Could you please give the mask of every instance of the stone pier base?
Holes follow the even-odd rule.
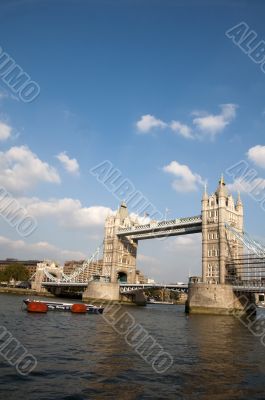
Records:
[[[89,282],[87,287],[82,296],[83,301],[93,301],[98,302],[106,300],[117,302],[120,300],[120,296],[119,283],[102,282],[98,281],[93,281]]]
[[[42,286],[42,282],[38,281],[33,281],[31,285],[31,289],[39,293],[43,293],[46,294],[50,292],[45,288]]]
[[[120,293],[120,288],[119,283],[114,283],[97,281],[89,282],[87,287],[83,294],[82,299],[83,301],[90,302],[103,303],[104,301],[108,301],[116,303],[121,303],[141,305],[146,305],[146,298],[142,290],[137,291],[133,293],[123,294]]]
[[[186,311],[192,314],[208,314],[223,315],[244,314],[247,312],[253,311],[253,307],[255,304],[255,300],[254,295],[247,293],[235,293],[230,285],[195,283],[190,283],[188,290],[188,299],[186,305]]]
[[[126,294],[121,294],[120,299],[122,302],[127,303],[133,303],[140,306],[144,306],[147,304],[147,300],[143,290],[138,290],[140,291],[136,291],[130,294],[124,295]]]

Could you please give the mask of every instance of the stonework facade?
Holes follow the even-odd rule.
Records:
[[[228,192],[223,177],[219,181],[218,187],[215,193],[208,195],[205,190],[202,201],[202,279],[204,283],[219,283],[221,284],[228,283],[229,277],[226,270],[226,264],[228,260],[240,258],[243,253],[243,246],[225,226],[226,222],[239,232],[242,233],[243,229],[243,207],[239,194],[236,203],[232,196]]]
[[[128,237],[120,238],[117,235],[118,228],[130,226],[135,222],[130,219],[127,207],[124,202],[122,203],[116,215],[107,217],[105,225],[103,260],[103,266],[102,275],[109,276],[111,282],[119,282],[136,283],[136,264],[137,242]]]

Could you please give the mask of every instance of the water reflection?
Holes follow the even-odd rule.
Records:
[[[36,356],[38,363],[37,369],[27,378],[22,378],[17,375],[15,370],[0,358],[1,398],[15,399],[19,396],[30,400],[41,399],[145,399],[261,399],[264,393],[264,346],[236,318],[230,317],[202,316],[186,316],[182,306],[165,306],[153,305],[145,307],[123,307],[118,313],[128,312],[174,357],[174,364],[165,374],[159,375],[127,344],[123,336],[117,333],[101,315],[75,315],[63,312],[52,312],[45,315],[28,314],[20,310],[21,297],[1,295],[0,321]]]
[[[262,354],[264,350],[260,344],[243,325],[238,319],[228,316],[192,316],[189,318],[190,328],[193,333],[189,337],[189,341],[196,353],[196,363],[194,363],[186,380],[185,385],[184,395],[189,398],[198,397],[198,393],[202,394],[204,399],[217,398],[241,399],[246,398],[253,398],[264,390],[263,384],[264,362]],[[250,376],[253,381],[258,377],[259,385],[251,385]]]

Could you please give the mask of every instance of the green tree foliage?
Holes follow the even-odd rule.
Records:
[[[27,270],[24,265],[18,264],[12,264],[8,266],[2,271],[0,271],[0,281],[6,281],[8,282],[13,279],[16,281],[23,281],[28,280],[29,276],[29,274]]]

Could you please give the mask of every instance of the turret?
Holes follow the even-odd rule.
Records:
[[[204,187],[204,191],[202,199],[202,202],[207,202],[208,200],[207,188],[207,184],[205,183]]]
[[[236,210],[239,212],[243,212],[243,204],[241,200],[240,193],[238,190],[238,195],[236,203]]]
[[[220,180],[219,179],[219,184],[217,188],[216,193],[217,197],[226,197],[227,199],[228,195],[228,194],[226,186],[223,175],[222,173]]]
[[[119,209],[117,213],[117,217],[120,219],[120,223],[123,224],[124,221],[129,215],[126,203],[123,201],[121,204]]]

